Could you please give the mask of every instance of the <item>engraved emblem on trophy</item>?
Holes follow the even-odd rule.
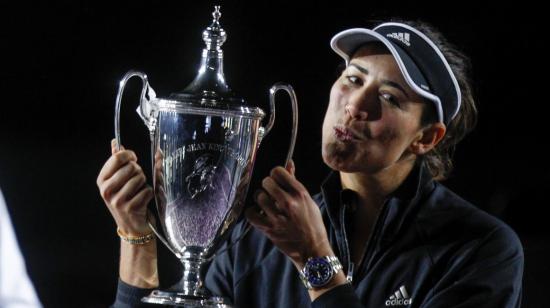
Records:
[[[154,193],[157,212],[164,236],[150,224],[158,238],[179,258],[183,266],[182,288],[175,291],[156,290],[141,300],[148,303],[192,307],[231,307],[226,299],[209,293],[204,286],[200,272],[206,262],[211,259],[226,237],[242,211],[257,151],[262,140],[272,128],[275,118],[275,92],[285,90],[291,98],[293,124],[287,162],[291,158],[296,138],[297,124],[297,102],[295,93],[290,85],[278,83],[269,90],[270,116],[267,125],[261,126],[265,113],[260,108],[247,105],[243,99],[235,95],[226,83],[223,71],[223,52],[221,48],[226,39],[226,33],[219,24],[220,14],[219,6],[215,6],[212,24],[201,34],[206,46],[203,50],[198,75],[183,91],[174,93],[165,98],[158,97],[150,85],[146,74],[138,71],[129,71],[120,81],[115,110],[115,137],[120,145],[120,107],[125,85],[131,77],[139,77],[143,84],[137,111],[150,132]]]

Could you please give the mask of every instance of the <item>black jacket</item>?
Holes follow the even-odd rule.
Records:
[[[398,190],[384,203],[370,236],[361,267],[354,266],[353,282],[333,289],[325,293],[312,303],[295,267],[260,231],[253,230],[228,251],[218,255],[211,265],[206,276],[205,284],[213,293],[231,299],[235,307],[442,307],[520,307],[521,300],[523,265],[523,252],[521,243],[513,230],[500,220],[482,211],[464,200],[439,183],[432,180],[425,168],[421,165],[414,169]],[[320,207],[333,249],[343,265],[346,274],[350,268],[350,256],[346,233],[352,230],[350,200],[355,195],[350,191],[342,190],[338,174],[334,171],[322,185],[322,192],[314,197]],[[147,294],[149,290],[134,288],[120,282],[115,307],[136,307],[140,297]],[[233,241],[243,232],[245,224],[241,222],[235,228],[232,237]]]

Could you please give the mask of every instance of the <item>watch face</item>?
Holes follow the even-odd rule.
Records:
[[[319,287],[324,285],[329,282],[333,275],[333,270],[330,264],[326,259],[322,258],[313,258],[308,260],[306,264],[306,270],[305,272],[306,278],[312,287]]]

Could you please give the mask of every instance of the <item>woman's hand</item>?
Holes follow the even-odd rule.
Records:
[[[308,258],[313,257],[331,256],[335,255],[331,248],[319,208],[303,185],[294,176],[294,164],[291,160],[286,169],[277,167],[272,170],[270,176],[265,178],[262,183],[263,188],[255,193],[255,198],[258,208],[249,208],[246,212],[246,217],[252,225],[260,230],[285,254],[290,258],[298,270],[302,270]],[[340,285],[347,283],[346,277],[340,270],[329,283],[321,288],[308,290],[311,301],[313,301],[326,292]]]
[[[329,255],[334,255],[331,248],[319,208],[312,198],[307,190],[294,176],[295,165],[291,160],[287,168],[277,167],[272,170],[269,176],[262,181],[262,189],[255,192],[254,198],[258,206],[247,209],[245,214],[250,223],[265,234],[281,251],[289,257],[297,268],[301,269],[309,257],[317,257]]]
[[[145,176],[141,168],[137,163],[137,157],[133,151],[125,150],[122,146],[120,151],[116,151],[116,141],[112,140],[111,145],[112,155],[103,166],[97,179],[97,184],[101,195],[122,234],[129,236],[138,236],[149,234],[151,230],[147,221],[147,205],[152,197],[152,189],[147,185]],[[152,288],[159,285],[157,263],[156,241],[153,240],[143,245],[135,245],[121,240],[121,245],[119,271],[120,279],[126,283],[140,288]]]
[[[147,222],[147,205],[152,197],[152,188],[146,184],[146,178],[142,169],[137,162],[137,157],[133,151],[126,150],[121,146],[120,152],[116,150],[116,139],[111,142],[112,155],[106,162],[100,172],[97,179],[97,185],[100,191],[101,196],[114,219],[119,229],[126,235],[140,235],[147,234],[151,232]]]

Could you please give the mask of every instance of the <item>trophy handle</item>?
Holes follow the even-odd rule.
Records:
[[[154,136],[158,115],[158,107],[156,101],[156,93],[149,84],[147,76],[144,72],[136,71],[132,70],[127,72],[120,82],[116,100],[115,113],[115,137],[117,142],[116,147],[117,151],[119,151],[121,142],[120,129],[120,108],[123,94],[126,84],[130,78],[135,77],[141,78],[143,85],[140,98],[140,104],[136,110],[139,115],[149,130],[152,143],[154,140]],[[157,237],[180,259],[180,253],[173,249],[166,239],[160,234],[152,222],[156,219],[148,212],[147,216],[148,224]],[[152,161],[154,161],[153,156],[152,157]]]
[[[286,91],[289,95],[292,109],[292,126],[291,137],[289,147],[284,166],[286,167],[293,155],[296,140],[297,136],[298,120],[298,113],[297,100],[296,95],[291,85],[282,82],[278,82],[271,87],[269,92],[270,104],[270,117],[268,123],[265,127],[260,128],[260,144],[263,139],[271,130],[274,124],[276,112],[275,103],[275,96],[277,91],[282,90]]]
[[[153,136],[155,129],[158,113],[158,108],[156,102],[156,95],[154,91],[150,86],[148,82],[147,75],[143,72],[131,70],[127,72],[120,82],[116,100],[115,113],[115,136],[117,143],[117,151],[120,150],[120,109],[122,97],[126,84],[130,78],[135,77],[142,78],[143,86],[140,98],[140,104],[136,110],[150,131],[151,136]]]

